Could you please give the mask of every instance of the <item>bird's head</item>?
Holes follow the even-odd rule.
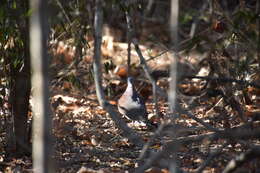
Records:
[[[132,78],[134,77],[128,77],[127,81],[129,85],[130,84],[133,84],[134,79]]]

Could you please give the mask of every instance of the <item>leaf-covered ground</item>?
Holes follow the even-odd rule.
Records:
[[[133,169],[138,166],[138,161],[142,148],[139,148],[130,143],[127,139],[121,136],[121,131],[115,125],[108,115],[98,104],[95,94],[95,88],[93,83],[81,79],[77,82],[69,80],[66,77],[56,83],[52,90],[58,92],[53,92],[52,103],[55,115],[54,120],[54,127],[53,131],[56,138],[55,143],[55,158],[59,172],[66,172],[87,171],[102,170],[105,172],[122,172],[127,171],[132,172]],[[202,79],[179,81],[178,88],[178,101],[185,106],[198,118],[216,128],[230,128],[238,126],[242,123],[235,109],[226,104],[222,95],[218,93],[216,88],[215,92],[204,92],[203,88],[206,83]],[[221,172],[225,167],[227,163],[239,153],[246,150],[247,144],[232,142],[228,142],[225,140],[210,141],[210,139],[205,139],[199,142],[190,143],[179,147],[177,154],[177,158],[181,168],[185,171],[191,172],[198,171],[203,168],[205,172]],[[104,72],[104,86],[108,101],[116,106],[116,102],[126,87],[125,81],[118,76],[125,76],[125,68],[120,65],[126,56],[126,44],[109,42],[109,39],[105,39],[102,49],[104,61],[104,68],[108,67]],[[159,95],[159,104],[160,114],[155,116],[152,100],[152,89],[150,84],[145,80],[140,68],[133,68],[137,78],[140,79],[136,86],[146,100],[149,115],[155,123],[160,123],[168,118],[168,105],[166,100],[163,96]],[[194,137],[205,134],[211,133],[201,125],[187,116],[182,114],[177,119],[177,124],[181,127],[189,127],[193,130],[186,132],[177,132],[178,137],[182,138],[189,136]],[[152,60],[148,60],[148,64],[154,69],[168,69],[171,55],[168,54]],[[184,63],[180,62],[182,73],[204,76],[208,75],[210,68],[203,66],[201,67],[197,66],[197,70],[191,69]],[[139,133],[145,141],[151,140],[154,136],[154,131],[145,127],[133,124],[126,119],[124,120]],[[92,59],[90,57],[83,59],[83,63],[79,65],[80,69],[70,69],[75,76],[88,76],[87,68],[91,68]],[[161,150],[163,145],[171,140],[170,132],[156,139],[150,149],[155,152]],[[161,50],[152,49],[145,46],[141,46],[143,52],[146,57],[156,56]],[[241,170],[256,170],[259,164],[259,160],[242,166]],[[167,92],[168,87],[168,82],[167,78],[163,78],[156,83]],[[188,64],[197,65],[200,60],[196,54],[190,56]],[[246,109],[246,115],[251,116],[250,112],[258,112],[256,100],[250,109]],[[169,170],[157,167],[154,167],[146,172],[167,172]],[[132,51],[133,62],[138,64],[138,56]],[[252,100],[256,92],[249,92],[250,97]],[[240,99],[238,102],[244,108]],[[258,144],[259,140],[252,143]],[[113,50],[108,48],[113,46]]]
[[[96,172],[101,170],[104,172],[123,172],[127,171],[132,172],[137,166],[142,148],[138,148],[121,135],[121,130],[117,128],[109,116],[99,105],[95,93],[95,88],[91,72],[93,57],[91,47],[85,54],[81,61],[75,66],[75,53],[73,47],[63,42],[57,42],[50,45],[50,51],[53,55],[50,74],[52,78],[50,87],[51,93],[51,102],[53,123],[54,149],[54,161],[57,172]],[[193,115],[216,128],[230,128],[238,126],[242,123],[237,112],[226,103],[222,95],[218,93],[218,87],[213,88],[214,92],[204,92],[205,81],[197,79],[183,81],[178,83],[178,101],[185,107],[190,110]],[[259,144],[258,140],[240,142],[223,140],[210,141],[210,139],[205,139],[199,142],[190,143],[179,147],[177,154],[177,159],[181,169],[188,172],[193,172],[198,171],[201,167],[206,172],[221,172],[229,161],[241,152],[246,150],[249,143],[255,144]],[[110,103],[114,105],[116,110],[117,100],[123,92],[126,86],[125,81],[120,77],[124,77],[126,72],[124,64],[127,50],[127,44],[123,43],[115,43],[110,41],[105,38],[102,46],[104,70],[103,72],[105,92]],[[168,119],[168,105],[166,100],[163,95],[159,95],[159,108],[160,114],[155,116],[152,100],[152,89],[138,65],[139,61],[137,55],[132,50],[133,64],[133,74],[139,79],[136,87],[146,100],[146,103],[151,120],[159,124]],[[12,157],[6,158],[5,151],[1,149],[0,162],[0,169],[4,172],[13,172],[18,169],[22,172],[32,172],[32,162],[30,157],[25,157],[18,158]],[[177,117],[176,123],[180,128],[185,127],[192,129],[184,132],[177,132],[178,138],[193,137],[210,133],[207,129],[183,113]],[[245,115],[249,117],[258,112],[259,114],[259,91],[255,88],[247,87],[247,92],[252,103],[244,105],[243,96],[238,94],[238,99],[237,103],[245,110]],[[171,55],[166,53],[165,55],[148,61],[149,66],[155,69],[163,70],[168,69]],[[153,137],[155,130],[148,129],[144,126],[133,123],[126,119],[124,120],[141,135],[144,141],[150,141]],[[162,150],[162,146],[166,143],[171,141],[171,129],[161,137],[156,139],[149,148],[154,152]],[[195,70],[181,62],[183,73],[193,72],[193,75],[205,76],[209,74],[209,68],[204,66],[199,67]],[[246,172],[250,171],[255,172],[259,171],[259,158],[251,162],[245,164],[239,169]],[[164,50],[150,48],[152,47],[140,46],[146,58],[155,56]],[[162,78],[156,83],[166,92],[168,88],[168,78]],[[146,171],[152,173],[166,173],[170,171],[156,166]],[[193,65],[198,65],[199,60],[197,55],[191,55],[188,62]],[[228,85],[219,84],[227,87]]]

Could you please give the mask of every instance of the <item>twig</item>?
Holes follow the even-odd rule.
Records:
[[[148,158],[144,164],[138,168],[135,172],[143,172],[150,167],[159,161],[163,155],[169,155],[172,153],[172,149],[179,145],[186,145],[195,142],[200,142],[205,139],[214,140],[222,139],[231,140],[244,140],[260,138],[260,128],[252,129],[242,128],[245,126],[240,126],[232,129],[224,130],[217,132],[212,132],[205,134],[201,135],[197,135],[185,137],[180,137],[175,140],[164,145],[162,150],[158,152],[153,154],[152,156]]]
[[[186,39],[180,42],[178,48],[179,52],[184,51],[182,50],[186,49],[187,44],[194,38],[189,38],[187,39]],[[148,63],[150,61],[161,56],[170,51],[176,51],[175,48],[176,47],[172,47],[170,48],[165,50],[158,54],[159,55],[154,56],[150,56],[150,59],[147,60]],[[209,28],[208,28],[203,31],[197,34],[198,36],[203,35],[209,31]]]
[[[247,120],[244,114],[245,111],[244,110],[240,103],[236,100],[232,91],[229,87],[225,87],[221,86],[222,95],[224,99],[225,103],[226,103],[231,106],[232,109],[235,110],[238,114],[238,116],[244,123],[248,121]]]
[[[159,127],[157,129],[154,134],[144,146],[139,156],[139,160],[143,160],[147,154],[149,148],[158,136],[159,138],[161,134],[161,133],[166,125],[164,122],[162,123],[161,123]]]
[[[66,12],[61,3],[59,0],[56,0],[57,5],[59,6],[66,19],[70,26],[71,26],[71,22],[72,23]]]
[[[128,71],[128,75],[131,75],[131,44],[133,35],[132,34],[132,26],[131,28],[130,24],[128,24],[129,22],[127,21],[127,38],[128,46],[127,53],[128,51],[127,63]],[[128,18],[125,19],[128,20]],[[126,13],[128,13],[127,11]]]
[[[232,82],[242,85],[251,86],[256,88],[260,88],[260,85],[254,82],[249,82],[245,80],[239,80],[230,78],[216,77],[210,77],[200,76],[196,76],[184,75],[183,78],[187,78],[191,79],[195,78],[205,80],[210,80],[218,82],[229,83],[234,83]]]
[[[139,156],[139,160],[142,161],[146,158],[149,152],[149,150],[148,150],[151,145],[153,145],[154,142],[156,138],[160,137],[162,135],[166,132],[167,134],[167,130],[170,134],[172,131],[176,131],[178,133],[182,133],[182,134],[186,132],[193,132],[205,129],[204,127],[195,128],[189,127],[190,128],[185,128],[181,126],[173,126],[172,123],[170,124],[166,122],[163,122],[157,129],[153,136],[150,139],[144,146]]]
[[[206,3],[203,3],[203,5],[201,9],[200,8],[199,13],[196,17],[195,15],[195,19],[193,21],[195,22],[193,22],[190,30],[190,34],[189,34],[191,39],[192,37],[193,39],[195,32],[196,28],[199,22],[199,20],[202,15],[208,6],[208,2],[204,2]]]
[[[255,21],[257,21],[256,25],[257,27],[257,31],[255,32],[258,32],[257,44],[257,48],[256,52],[257,50],[258,65],[259,67],[260,65],[260,18],[259,20],[260,16],[260,2],[259,0],[255,3],[257,3],[256,6],[256,12],[255,12],[257,16],[258,20]]]
[[[135,173],[139,173],[143,172],[154,164],[160,160],[161,156],[165,155],[170,155],[172,148],[176,147],[177,142],[179,144],[177,145],[183,144],[187,144],[193,142],[200,141],[206,138],[212,137],[214,134],[212,133],[210,134],[203,135],[197,136],[195,136],[183,138],[177,138],[174,142],[170,142],[165,145],[162,150],[158,152],[153,154],[152,156],[147,159],[145,163],[136,170]]]
[[[218,132],[221,131],[213,127],[207,123],[206,123],[202,120],[193,115],[190,111],[184,110],[178,102],[176,105],[176,111],[182,114],[184,114],[190,118],[194,120],[202,125],[207,129],[213,132]]]
[[[232,30],[236,35],[241,37],[243,39],[249,43],[243,45],[247,47],[247,48],[252,49],[252,48],[256,50],[258,46],[250,39],[249,38],[249,37],[240,30],[235,27],[234,20],[232,20],[230,16],[225,10],[225,9],[222,8],[218,1],[214,1],[214,3],[218,4],[215,6],[218,7],[221,13],[223,13],[223,15],[228,22],[230,23],[229,28],[232,28],[229,30]]]
[[[210,154],[207,158],[200,166],[197,170],[196,172],[199,173],[203,172],[203,171],[209,164],[214,158],[215,157],[221,154],[222,150],[229,144],[227,143],[224,144],[219,148],[215,151],[211,153]]]
[[[141,64],[146,75],[149,80],[151,81],[153,89],[153,101],[155,105],[155,109],[157,117],[159,115],[159,111],[157,99],[157,87],[156,82],[152,76],[151,75],[151,71],[148,66],[145,60],[139,47],[137,39],[133,38],[132,41],[135,47],[135,49],[140,59],[140,64]],[[132,23],[131,18],[127,10],[125,12],[127,24],[128,29],[132,36],[133,36],[134,31],[132,26],[133,22]]]
[[[154,0],[149,0],[147,4],[144,12],[144,16],[148,16],[151,15],[152,11],[155,11],[153,10],[155,5],[154,2]]]
[[[230,161],[225,168],[223,172],[224,173],[229,173],[233,172],[240,166],[246,162],[251,160],[255,158],[259,158],[260,154],[260,147],[256,147],[254,148],[253,148],[244,153],[242,153]]]

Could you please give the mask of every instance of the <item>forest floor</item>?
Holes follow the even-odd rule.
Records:
[[[64,43],[60,42],[51,48],[55,51],[50,73],[52,77],[50,89],[51,91],[51,102],[53,115],[54,157],[54,164],[58,172],[65,173],[71,172],[88,173],[103,171],[104,172],[132,172],[138,166],[140,154],[142,149],[129,142],[126,138],[121,135],[122,131],[116,127],[113,121],[108,114],[99,106],[95,91],[93,79],[91,75],[92,61],[93,54],[86,55],[78,65],[77,68],[72,64],[74,53],[72,48],[65,47]],[[189,143],[179,147],[177,154],[178,165],[186,172],[196,172],[203,168],[205,173],[222,172],[228,162],[236,156],[239,152],[244,151],[246,147],[236,142],[227,142],[221,139],[214,141],[205,139],[200,142]],[[179,93],[178,100],[185,106],[189,105],[192,101],[192,106],[190,110],[196,117],[216,128],[231,128],[241,125],[241,121],[235,112],[225,104],[221,95],[209,93],[201,94],[203,84],[203,80],[193,80],[192,83],[186,82],[178,84],[179,89],[187,95]],[[104,74],[104,84],[105,92],[110,103],[114,105],[116,110],[117,100],[123,92],[126,86],[125,80],[121,79],[118,75],[126,72],[115,72],[114,68],[126,60],[121,57],[127,57],[127,44],[117,44],[117,49],[109,49],[109,42],[105,47],[103,42],[104,67],[109,67]],[[136,77],[141,79],[138,83],[137,87],[145,98],[149,115],[156,123],[160,123],[168,117],[168,104],[165,98],[159,96],[159,115],[155,116],[154,109],[154,105],[152,101],[151,87],[138,67],[134,69]],[[4,155],[0,155],[0,167],[2,172],[12,172],[16,169],[22,172],[32,172],[32,162],[30,157],[24,157],[17,159],[12,158],[4,161]],[[210,133],[202,125],[185,115],[179,115],[175,122],[181,127],[195,128],[193,130],[183,133],[177,133],[177,138],[186,137],[194,137]],[[144,126],[137,125],[132,123],[128,120],[124,119],[136,132],[140,134],[144,141],[150,141],[153,137],[155,130],[148,129]],[[162,150],[162,146],[171,140],[171,131],[168,134],[156,139],[149,149],[155,152]],[[169,63],[169,55],[148,62],[155,69],[160,66],[164,70]],[[247,170],[257,170],[259,165],[259,159],[242,166],[240,170],[247,172]],[[167,93],[168,85],[168,78],[163,78],[156,83]],[[146,171],[148,173],[167,173],[170,171],[164,168],[154,167]],[[161,51],[148,48],[141,46],[141,49],[146,52],[145,56],[148,56],[148,52],[155,55]],[[198,64],[197,58],[191,58],[189,63]],[[199,68],[195,74],[199,74],[202,68]],[[114,59],[108,59],[112,53]],[[139,61],[133,58],[133,62]],[[254,141],[255,145],[260,141]]]
[[[142,150],[131,143],[121,135],[121,130],[117,128],[112,120],[106,112],[99,106],[95,92],[95,87],[89,72],[92,67],[92,63],[91,54],[87,54],[79,64],[77,69],[70,66],[66,69],[59,70],[55,64],[56,71],[52,74],[62,74],[52,80],[52,103],[54,115],[54,124],[53,133],[55,137],[55,160],[59,172],[97,172],[102,170],[104,172],[123,172],[127,171],[132,172],[138,166],[140,154]],[[215,128],[231,128],[239,126],[242,122],[236,111],[230,108],[225,102],[221,94],[203,91],[206,81],[196,79],[190,80],[178,81],[178,101],[189,109],[192,114]],[[206,138],[200,142],[194,142],[179,147],[177,154],[177,159],[181,169],[187,172],[196,172],[202,169],[206,172],[222,172],[228,162],[232,159],[240,152],[246,150],[246,145],[234,142],[229,142],[221,139],[213,141]],[[104,86],[108,101],[116,107],[117,100],[121,95],[126,87],[126,81],[120,77],[125,77],[125,66],[121,67],[122,62],[126,62],[127,52],[127,43],[114,43],[107,35],[104,39],[102,47],[104,69]],[[169,113],[167,100],[161,95],[159,95],[159,115],[155,115],[151,86],[138,66],[138,57],[133,49],[131,53],[133,66],[133,75],[139,79],[136,88],[145,99],[149,115],[155,123],[159,124],[169,118],[168,111]],[[193,137],[211,133],[207,129],[190,117],[180,114],[175,121],[180,128],[190,128],[195,130],[175,132],[178,138]],[[188,61],[180,61],[178,65],[181,67],[182,73],[203,76],[209,75],[209,71],[208,67],[198,65],[203,56],[195,53],[189,56]],[[171,54],[167,53],[146,62],[154,70],[164,70],[169,68],[170,62]],[[153,130],[131,123],[129,120],[125,119],[129,126],[135,130],[140,134],[144,141],[149,141],[154,138],[155,129]],[[167,133],[156,139],[149,149],[155,152],[160,151],[165,143],[172,141],[171,132]],[[164,50],[147,46],[148,45],[140,45],[141,49],[147,60],[150,56],[155,56]],[[259,160],[244,165],[238,170],[257,170],[260,161]],[[169,87],[168,78],[160,78],[157,83],[166,93]],[[166,173],[170,170],[154,167],[145,172],[152,173]],[[253,111],[257,110],[257,106],[250,105],[255,108],[247,109],[249,115]],[[68,59],[67,65],[71,61],[69,56],[64,53],[63,58]],[[190,69],[193,65],[198,70]],[[73,79],[71,74],[75,75],[75,79]],[[260,141],[254,141],[255,145]],[[58,60],[54,63],[60,63]]]
[[[91,96],[74,95],[69,92],[56,95],[52,98],[60,103],[55,110],[54,125],[55,145],[55,160],[58,168],[58,172],[74,172],[79,171],[94,172],[100,170],[107,172],[122,172],[127,171],[132,172],[138,165],[138,159],[142,149],[137,147],[130,143],[127,139],[120,135],[121,131],[115,125],[106,112],[99,106],[95,95]],[[202,143],[193,143],[180,147],[177,156],[182,169],[189,172],[197,171],[200,166],[207,158],[209,152],[216,152],[225,143],[222,140],[213,142],[205,139]],[[209,167],[205,169],[205,172],[221,172],[227,163],[236,153],[239,147],[234,148],[231,144],[224,148],[224,153],[217,153],[222,156],[217,158]],[[136,126],[132,126],[142,137],[144,141],[148,141],[153,137],[154,131],[150,130],[145,127]],[[176,122],[184,127],[202,127],[193,120],[185,116],[181,116]],[[197,115],[202,117],[204,121],[213,123],[212,118],[208,116],[201,115],[210,108],[207,100],[204,105],[197,109]],[[171,141],[170,136],[164,136],[150,147],[154,152],[159,151],[164,143]],[[168,110],[168,106],[166,102],[160,101],[159,103],[161,115],[161,119],[165,116]],[[209,133],[203,128],[201,130],[190,132],[183,136],[196,136]],[[153,105],[150,98],[147,102],[148,113],[153,114]],[[146,172],[158,172],[168,173],[167,169],[154,168]],[[221,122],[214,121],[214,125]],[[239,122],[234,121],[232,124],[234,125]],[[130,124],[129,120],[124,119]],[[211,101],[216,103],[217,100]]]

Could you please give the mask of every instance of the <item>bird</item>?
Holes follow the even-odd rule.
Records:
[[[143,122],[147,125],[150,126],[151,124],[148,119],[148,115],[145,103],[141,96],[138,93],[135,88],[133,83],[134,81],[133,77],[128,77],[127,80],[127,87],[125,91],[119,99],[118,102],[118,111],[123,115],[127,117],[128,119],[136,121]]]

